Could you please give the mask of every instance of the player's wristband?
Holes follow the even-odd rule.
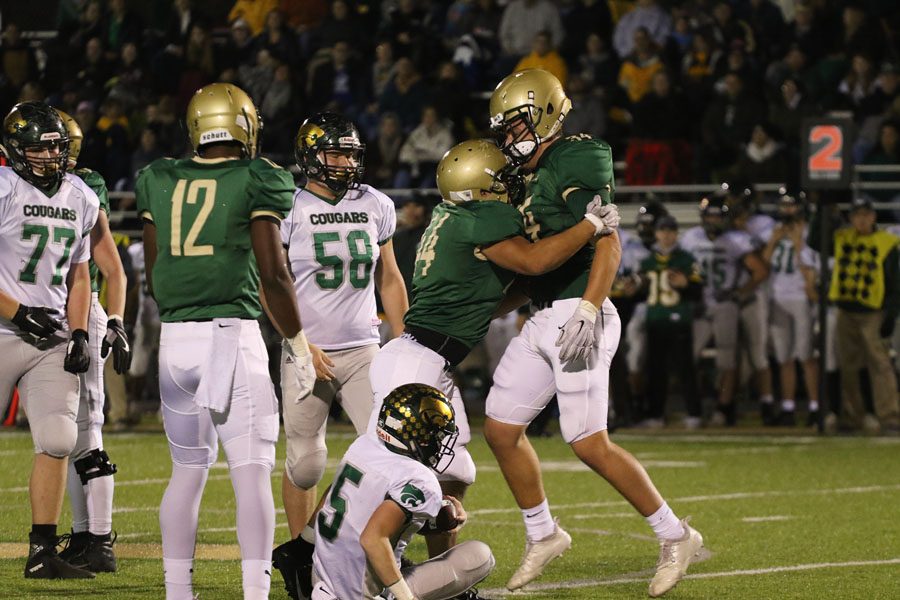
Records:
[[[392,593],[396,600],[416,600],[416,599],[405,580],[401,577],[397,582],[387,587],[388,590]]]
[[[603,230],[606,226],[601,218],[591,213],[587,213],[584,215],[584,219],[590,222],[595,228],[595,235],[599,235]]]
[[[580,302],[578,308],[586,313],[590,314],[591,316],[595,317],[599,309],[591,302],[582,298]]]

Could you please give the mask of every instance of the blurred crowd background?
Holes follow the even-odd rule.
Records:
[[[435,163],[456,141],[487,135],[487,101],[495,83],[514,70],[540,66],[560,78],[573,102],[564,133],[587,133],[607,139],[615,151],[620,203],[642,206],[655,201],[679,217],[684,229],[701,221],[695,203],[724,181],[750,193],[749,213],[774,215],[779,184],[795,189],[799,173],[801,124],[805,118],[838,111],[851,115],[856,128],[851,159],[860,169],[856,191],[830,198],[840,203],[862,198],[875,201],[881,226],[896,222],[900,151],[900,4],[895,0],[285,0],[51,0],[38,2],[0,0],[0,110],[24,100],[44,100],[76,117],[85,134],[79,165],[100,171],[112,191],[112,218],[133,283],[130,322],[150,354],[127,382],[110,376],[113,427],[128,428],[142,407],[154,404],[153,342],[158,326],[141,290],[141,262],[131,192],[137,171],[157,158],[185,156],[189,149],[181,118],[194,90],[213,81],[235,82],[252,96],[264,118],[263,154],[288,167],[293,164],[293,138],[302,118],[325,109],[352,117],[366,142],[366,182],[388,191],[397,202],[400,227],[394,243],[401,266],[409,277],[416,246],[437,200],[432,193]],[[665,415],[648,415],[640,379],[654,376],[653,364],[615,368],[613,386],[618,423],[658,426]],[[492,367],[523,314],[496,323],[484,348],[459,369],[460,383],[473,403],[485,395]],[[640,267],[624,265],[616,302],[626,320],[643,298],[625,283]],[[736,397],[755,406],[761,392],[745,367]],[[671,412],[690,412],[677,374]],[[868,410],[874,412],[870,392],[883,384],[862,378]],[[630,336],[646,334],[632,327],[622,339],[621,361],[626,357]],[[699,353],[697,370],[713,369],[709,354]],[[631,240],[651,252],[656,239]],[[712,402],[714,388],[696,393]],[[637,211],[626,212],[631,225],[637,224]],[[840,391],[830,399],[839,413]],[[800,381],[798,396],[809,395]]]

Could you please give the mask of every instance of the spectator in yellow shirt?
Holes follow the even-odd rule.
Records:
[[[518,72],[530,69],[542,69],[554,75],[565,88],[567,80],[567,67],[565,61],[553,47],[551,35],[548,31],[540,31],[535,37],[532,43],[532,52],[521,59],[515,67],[514,72]]]
[[[280,6],[278,0],[236,0],[228,16],[229,23],[232,23],[238,19],[242,19],[247,22],[254,36],[258,35],[264,28],[267,16],[271,11],[276,9]]]
[[[656,46],[645,28],[641,27],[634,31],[634,50],[622,63],[619,74],[619,84],[626,92],[632,103],[637,103],[650,90],[653,75],[664,68]]]

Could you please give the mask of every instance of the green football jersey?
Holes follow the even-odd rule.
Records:
[[[534,172],[526,177],[526,199],[519,207],[525,219],[526,231],[533,241],[558,234],[579,223],[583,218],[588,205],[598,193],[606,204],[612,202],[615,188],[612,155],[609,145],[586,134],[579,134],[563,138],[556,142],[542,155]],[[545,303],[555,300],[582,296],[585,290],[594,250],[592,245],[586,245],[555,271],[530,279],[530,292],[533,303]]]
[[[680,272],[687,276],[689,285],[698,291],[703,282],[699,265],[692,255],[680,248],[675,248],[671,254],[664,254],[654,251],[640,263],[640,272],[648,279],[647,322],[675,322],[692,323],[695,302],[685,297],[685,288],[681,290],[671,287],[665,272],[671,270]]]
[[[445,202],[435,208],[431,223],[423,236],[417,253],[413,280],[411,305],[405,317],[405,322],[453,337],[471,348],[485,336],[494,312],[516,275],[487,260],[480,252],[480,248],[516,236],[525,235],[521,216],[512,205],[497,201],[474,201],[457,205]]]
[[[79,168],[74,171],[74,174],[83,180],[97,196],[100,202],[100,208],[108,217],[110,211],[108,193],[107,187],[102,176],[97,172],[87,168]],[[99,270],[92,258],[89,262],[89,268],[93,293],[99,291]]]
[[[258,267],[252,250],[250,228],[251,218],[268,216],[282,220],[292,206],[294,183],[290,173],[266,159],[160,159],[150,164],[140,173],[136,186],[137,209],[142,218],[154,222],[157,235],[157,259],[152,272],[152,286],[163,323],[228,317],[254,319],[261,314]]]

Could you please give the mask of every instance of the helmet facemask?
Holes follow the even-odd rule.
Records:
[[[308,176],[312,179],[322,183],[337,194],[341,194],[350,189],[357,188],[361,182],[364,172],[365,146],[354,138],[348,138],[346,143],[343,139],[339,145],[322,145],[312,160],[308,162],[306,171]],[[339,157],[344,157],[341,161]]]
[[[6,149],[16,155],[13,161],[13,167],[23,178],[41,188],[48,188],[52,187],[60,182],[68,168],[69,142],[68,138],[52,133],[43,135],[57,135],[56,139],[50,140],[37,144],[33,144],[16,148],[15,144],[8,144],[12,147]]]
[[[541,109],[533,106],[523,105],[510,110],[500,116],[492,118],[491,129],[497,134],[499,146],[512,165],[517,167],[526,163],[537,153],[540,143],[543,141],[537,133],[536,126],[540,121],[543,115]],[[533,119],[536,112],[537,120]]]

